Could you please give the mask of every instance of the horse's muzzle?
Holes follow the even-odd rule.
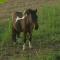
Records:
[[[38,26],[39,27],[37,23],[35,26],[35,30],[38,30]]]

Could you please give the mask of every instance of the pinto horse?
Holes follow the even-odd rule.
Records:
[[[31,43],[32,37],[32,33],[33,29],[37,30],[38,28],[38,22],[37,18],[38,20],[37,13],[37,9],[35,10],[31,9],[27,9],[24,13],[20,12],[15,12],[13,16],[13,22],[12,35],[12,39],[15,43],[16,41],[16,37],[19,37],[20,33],[23,32],[24,38],[23,50],[25,50],[25,46],[27,38],[28,36],[29,40],[29,47],[32,48]]]

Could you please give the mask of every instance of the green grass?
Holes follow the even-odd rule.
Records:
[[[11,57],[12,59],[10,60],[17,60],[18,59],[19,60],[21,57],[21,60],[29,60],[27,59],[32,60],[60,60],[59,56],[60,58],[60,49],[58,45],[60,45],[60,41],[59,43],[60,39],[60,7],[59,6],[55,6],[47,5],[48,4],[44,5],[40,8],[38,8],[38,18],[39,22],[38,20],[39,26],[39,27],[38,31],[33,31],[33,38],[32,42],[34,49],[38,50],[37,49],[37,48],[40,50],[36,51],[35,50],[35,54],[33,50],[33,54],[30,50],[30,56],[29,53],[23,54],[26,56],[19,56],[18,58],[16,57]],[[0,42],[1,42],[4,43],[2,42],[7,43],[5,42],[9,43],[6,41],[10,40],[11,36],[10,37],[11,31],[11,21],[8,21],[7,23],[3,25],[2,23],[0,26],[0,38],[1,38]],[[10,18],[9,20],[11,20]]]
[[[41,54],[38,54],[38,56],[35,56],[36,58],[35,59],[37,59],[37,60],[55,60],[55,59],[58,60],[58,58],[55,57],[58,56],[60,57],[60,52],[59,53],[55,53],[58,52],[60,50],[60,48],[56,48],[56,45],[60,44],[59,41],[60,41],[60,14],[59,14],[60,13],[60,9],[59,6],[50,6],[50,5],[45,5],[38,10],[38,16],[39,16],[39,19],[38,20],[40,21],[38,23],[39,23],[39,30],[37,32],[35,31],[33,32],[33,40],[35,41],[33,43],[35,43],[35,47],[40,47],[40,48],[48,48],[47,50],[49,49],[48,47],[52,46],[53,51],[51,50],[50,55],[48,51],[46,52],[46,54],[43,53],[43,52],[39,52],[39,53],[43,53],[42,55]],[[56,49],[56,51],[54,51]],[[37,41],[39,41],[37,42]],[[39,42],[40,41],[40,42]],[[48,52],[48,53],[47,52]],[[59,58],[60,59],[60,58]]]
[[[3,46],[5,42],[5,45],[11,38],[11,20],[10,22],[9,20],[5,23],[0,24],[0,42]]]
[[[6,0],[0,0],[0,4],[2,4],[8,1]]]
[[[55,36],[59,35],[60,31],[60,27],[59,29],[60,25],[60,13],[59,15],[60,11],[60,8],[57,6],[50,6],[46,5],[48,6],[44,5],[40,10],[39,8],[38,14],[39,12],[38,16],[39,14],[39,20],[38,18],[39,22],[39,29],[35,35],[37,36],[38,33],[39,37],[38,37],[39,39],[42,35],[44,40],[45,37],[48,38],[50,41],[49,37],[52,39],[54,36],[56,40],[56,37],[58,41],[60,39]]]

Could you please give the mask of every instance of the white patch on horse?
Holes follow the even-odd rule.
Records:
[[[29,40],[29,48],[32,48],[31,42]]]
[[[18,20],[22,20],[28,15],[25,15],[21,18],[17,16],[16,21],[17,23]]]
[[[18,16],[17,15],[16,22],[19,20],[20,20]]]

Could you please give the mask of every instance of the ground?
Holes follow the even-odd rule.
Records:
[[[60,13],[59,15],[60,11],[60,1],[58,0],[8,0],[10,1],[6,1],[5,3],[0,4],[0,60],[60,60]],[[22,50],[23,38],[22,40],[23,36],[22,34],[21,38],[18,39],[18,43],[16,45],[12,44],[11,39],[11,34],[10,36],[11,32],[11,24],[12,16],[12,12],[17,11],[22,11],[22,13],[25,9],[29,8],[32,8],[34,9],[37,8],[38,10],[38,14],[37,12],[38,18],[39,27],[38,31],[33,31],[33,35],[32,44],[33,48],[31,49],[28,48],[28,40],[26,44],[26,50],[24,51]]]

